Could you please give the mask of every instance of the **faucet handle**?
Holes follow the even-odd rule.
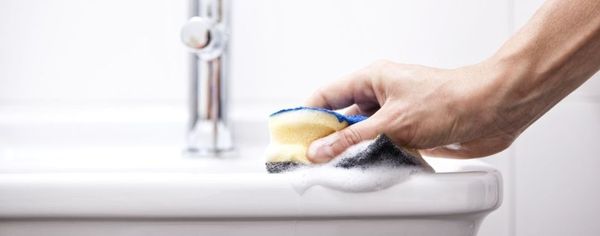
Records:
[[[208,44],[210,40],[210,33],[209,31],[213,23],[209,20],[205,18],[201,17],[191,17],[188,21],[182,28],[181,33],[181,39],[184,44],[188,47],[193,50],[199,50],[205,48]]]
[[[202,59],[207,60],[211,60],[221,55],[225,46],[226,40],[226,35],[224,32],[222,24],[218,24],[213,20],[209,18],[195,16],[189,19],[188,22],[183,25],[181,32],[181,39],[184,45],[192,52],[198,55]]]

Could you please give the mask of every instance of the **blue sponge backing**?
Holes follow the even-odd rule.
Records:
[[[283,109],[274,113],[270,115],[272,117],[283,113],[300,110],[313,110],[325,112],[333,115],[337,118],[340,123],[345,121],[350,125],[360,122],[368,118],[367,116],[359,115],[344,115],[334,111],[322,108],[312,107],[306,107],[300,106],[302,107]]]

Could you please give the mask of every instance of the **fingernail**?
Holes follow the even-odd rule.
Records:
[[[333,157],[333,151],[331,148],[331,143],[333,142],[330,137],[327,137],[322,139],[314,141],[309,147],[308,150],[308,154],[307,152],[309,158],[312,161],[316,163],[323,163],[328,161],[332,159]]]

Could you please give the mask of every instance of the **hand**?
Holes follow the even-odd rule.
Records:
[[[325,162],[338,155],[351,145],[384,134],[391,138],[398,145],[421,149],[426,155],[466,158],[486,156],[496,153],[508,147],[520,133],[557,103],[587,80],[600,69],[600,2],[593,0],[574,0],[570,1],[547,1],[529,22],[512,37],[489,59],[479,64],[450,70],[380,61],[347,77],[321,89],[308,100],[307,105],[332,109],[348,108],[348,113],[360,113],[371,117],[312,143],[308,151],[308,158],[314,162]]]
[[[378,134],[385,134],[398,145],[420,149],[428,155],[467,158],[486,156],[502,151],[510,145],[528,123],[529,115],[516,117],[524,121],[509,121],[500,113],[502,93],[493,94],[499,90],[491,85],[501,74],[496,72],[496,67],[485,63],[452,70],[439,69],[415,65],[398,64],[386,61],[380,61],[320,89],[310,97],[306,105],[331,109],[340,109],[348,107],[348,114],[362,114],[370,116],[367,120],[355,124],[312,143],[308,151],[308,158],[312,161],[318,163],[326,162],[340,154],[347,148],[364,140],[375,138]]]

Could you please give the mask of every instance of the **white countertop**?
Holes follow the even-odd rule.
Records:
[[[293,188],[290,174],[266,174],[262,154],[266,138],[266,123],[237,122],[236,140],[241,144],[236,158],[191,158],[182,156],[184,124],[181,119],[160,119],[155,117],[148,121],[133,119],[117,119],[107,114],[100,120],[97,116],[81,114],[76,117],[88,117],[88,120],[71,120],[74,116],[68,114],[54,115],[54,119],[18,119],[19,115],[13,113],[0,120],[0,140],[4,145],[0,147],[0,219],[29,218],[121,218],[260,218],[283,217],[295,218],[312,217],[395,217],[421,215],[457,214],[487,211],[496,208],[501,202],[501,174],[478,161],[427,159],[435,170],[446,173],[413,175],[407,180],[384,190],[366,193],[349,193],[316,186],[301,194]]]

